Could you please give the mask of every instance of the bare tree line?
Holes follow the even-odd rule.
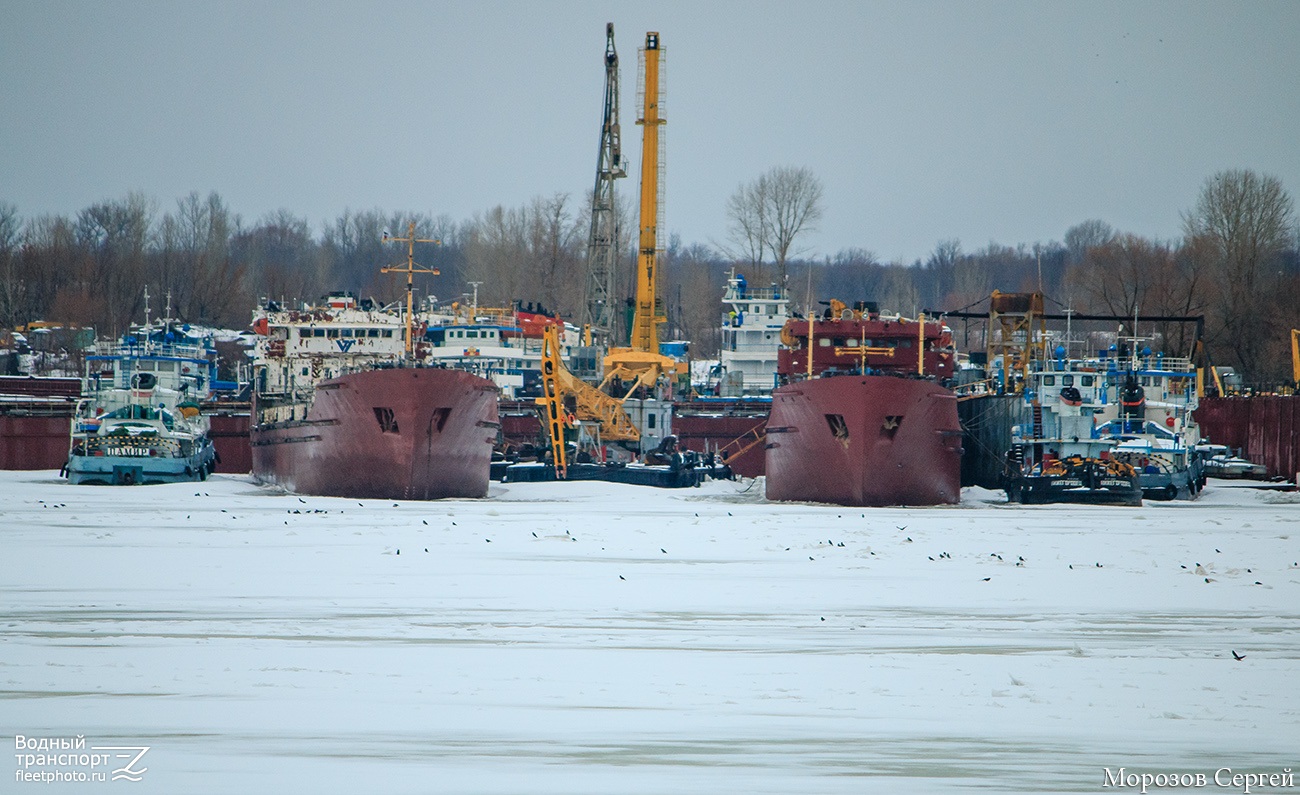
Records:
[[[991,291],[1043,291],[1061,306],[1092,313],[1206,315],[1208,344],[1217,363],[1235,366],[1252,382],[1275,383],[1289,376],[1288,328],[1300,327],[1300,258],[1292,201],[1277,179],[1247,171],[1225,171],[1208,178],[1195,205],[1184,213],[1184,237],[1168,242],[1124,233],[1097,219],[1086,220],[1065,231],[1061,241],[1010,246],[995,243],[967,252],[956,239],[941,240],[924,260],[883,262],[866,248],[850,248],[819,257],[801,256],[800,242],[821,217],[822,185],[807,169],[777,168],[738,188],[728,205],[728,241],[704,244],[671,237],[660,261],[660,288],[672,338],[693,340],[694,356],[708,357],[717,351],[721,293],[729,270],[740,270],[758,287],[770,282],[787,290],[797,311],[818,311],[820,299],[871,300],[901,313],[980,307]],[[143,288],[160,297],[170,291],[174,315],[188,322],[242,329],[258,300],[311,301],[337,288],[393,301],[401,286],[378,268],[403,259],[398,247],[382,242],[384,231],[400,237],[414,221],[417,237],[440,240],[440,244],[416,244],[416,260],[442,274],[424,285],[444,301],[468,296],[478,281],[480,305],[508,306],[518,300],[569,319],[581,318],[589,200],[562,193],[537,197],[522,207],[493,207],[467,220],[409,212],[349,209],[315,233],[307,221],[284,209],[247,224],[216,194],[189,194],[164,213],[148,198],[135,193],[86,208],[74,216],[21,217],[13,205],[0,202],[0,324],[9,329],[37,319],[93,327],[101,334],[118,334],[143,318]],[[635,258],[632,241],[623,239],[616,294],[630,296]],[[1171,348],[1190,347],[1189,329],[1160,329]],[[635,229],[634,209],[627,197],[620,197],[621,230]]]

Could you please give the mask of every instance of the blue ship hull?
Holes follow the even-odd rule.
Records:
[[[113,485],[143,485],[203,481],[215,469],[216,463],[214,449],[210,441],[194,454],[184,457],[110,456],[91,456],[75,455],[70,458],[67,465],[67,477],[70,484]]]

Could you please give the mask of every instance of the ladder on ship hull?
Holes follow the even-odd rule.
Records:
[[[734,461],[752,449],[765,443],[766,437],[766,422],[761,425],[754,427],[735,439],[718,448],[717,452],[724,462]]]

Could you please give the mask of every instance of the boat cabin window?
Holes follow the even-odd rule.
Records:
[[[303,367],[301,370],[301,375],[304,376],[308,376],[310,371],[308,367]]]
[[[317,328],[313,330],[314,332],[313,336],[319,338],[325,336],[325,329],[321,328]]]
[[[818,341],[819,346],[824,347],[831,347],[831,339],[826,337],[821,337]]]
[[[1044,386],[1055,386],[1055,375],[1046,375],[1042,377],[1042,382]]]
[[[479,334],[477,330],[472,330],[467,332],[467,336],[470,338],[478,338]]]
[[[387,338],[391,338],[393,335],[393,331],[390,329],[383,329],[383,337]]]
[[[858,345],[858,340],[850,338],[845,341],[845,346],[852,348],[856,348]]]
[[[1062,386],[1074,386],[1074,375],[1063,375],[1062,380]]]
[[[372,328],[368,330],[368,337],[375,338],[379,336],[380,330],[376,328]]]
[[[1081,375],[1081,385],[1087,387],[1094,386],[1094,377],[1090,375]]]
[[[339,330],[336,328],[331,328],[327,330],[327,336],[330,338],[337,338],[339,335]]]
[[[353,329],[349,328],[344,328],[340,330],[340,334],[342,337],[349,338],[353,336]]]
[[[154,362],[141,360],[136,362],[136,369],[139,371],[152,371],[154,368]]]

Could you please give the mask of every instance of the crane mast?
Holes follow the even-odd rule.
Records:
[[[598,336],[608,342],[615,332],[616,307],[612,299],[619,248],[619,229],[615,195],[615,179],[625,177],[626,172],[621,152],[619,116],[619,64],[614,42],[614,23],[607,23],[607,40],[604,58],[606,73],[603,116],[592,204],[591,226],[587,252],[588,262],[588,276],[584,323]]]
[[[666,122],[660,116],[660,59],[659,36],[658,32],[648,32],[644,50],[643,115],[638,122],[643,128],[638,258],[635,311],[630,338],[630,348],[643,352],[658,352],[658,325],[666,320],[657,310],[657,255],[660,208],[660,126]]]
[[[628,386],[627,396],[642,387],[653,387],[663,375],[676,370],[676,361],[659,353],[659,325],[667,320],[660,312],[657,291],[657,266],[659,231],[663,189],[660,127],[666,122],[661,115],[663,100],[660,39],[658,32],[648,32],[643,51],[643,111],[638,123],[643,126],[639,231],[634,311],[628,348],[611,349],[604,359],[605,374],[602,388],[616,381]]]

